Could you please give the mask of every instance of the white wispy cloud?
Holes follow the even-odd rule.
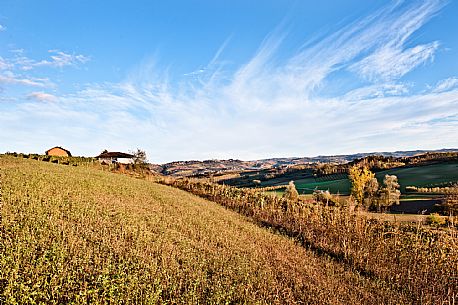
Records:
[[[440,9],[442,2],[432,1],[397,2],[320,39],[315,39],[285,60],[279,60],[278,52],[287,35],[278,29],[267,37],[253,57],[234,71],[225,71],[219,60],[212,59],[199,75],[198,81],[185,77],[181,82],[173,83],[169,80],[168,71],[159,71],[153,61],[145,63],[132,72],[124,82],[93,84],[78,92],[61,96],[53,103],[40,104],[31,99],[15,108],[5,107],[2,111],[7,119],[0,121],[0,128],[6,131],[0,135],[0,143],[14,142],[15,130],[22,130],[23,147],[52,146],[56,142],[86,154],[97,154],[103,148],[125,150],[137,147],[146,149],[151,160],[157,162],[181,159],[236,158],[250,159],[277,156],[309,155],[420,148],[435,148],[443,146],[458,146],[458,90],[451,85],[455,80],[449,80],[426,92],[414,94],[410,93],[410,85],[398,80],[410,70],[431,59],[439,42],[407,46],[408,39]],[[343,71],[351,71],[365,79],[372,79],[372,84],[358,86],[330,97],[323,97],[320,92],[333,85],[329,77]],[[34,133],[37,125],[47,127]],[[222,56],[219,50],[214,58]],[[17,122],[27,122],[19,127]]]
[[[7,61],[0,56],[0,70],[4,70],[11,69],[12,67],[12,65]]]
[[[378,79],[387,80],[398,79],[419,65],[429,60],[432,60],[435,52],[439,46],[439,42],[435,41],[430,43],[409,47],[405,47],[410,36],[422,26],[442,8],[445,2],[438,0],[436,1],[425,1],[421,3],[412,1],[407,3],[401,2],[396,3],[395,8],[399,9],[399,6],[407,5],[407,9],[399,14],[389,11],[387,16],[385,11],[380,17],[383,19],[377,21],[379,27],[383,27],[383,30],[377,30],[378,33],[382,33],[387,36],[380,40],[374,40],[378,43],[370,47],[376,47],[375,51],[370,53],[358,62],[351,65],[350,70],[354,71],[366,78],[373,81]]]
[[[57,86],[49,77],[38,77],[31,70],[37,67],[44,66],[59,68],[67,66],[76,66],[87,62],[89,58],[82,55],[69,54],[56,50],[50,50],[51,55],[49,60],[42,60],[38,61],[27,57],[23,49],[15,49],[10,51],[15,56],[6,58],[0,57],[0,89],[4,90],[9,85],[15,85],[48,88]]]
[[[26,96],[28,97],[26,98],[39,101],[53,102],[57,101],[57,97],[54,95],[48,93],[42,92],[32,92]]]
[[[446,79],[445,79],[438,82],[436,86],[433,90],[433,92],[442,92],[447,91],[454,88],[458,87],[458,77],[451,77]]]
[[[360,100],[366,100],[374,98],[379,98],[383,97],[404,95],[409,92],[409,86],[405,84],[396,84],[388,83],[386,84],[379,84],[362,87],[352,90],[348,92],[344,95],[342,97],[343,100],[351,101]]]
[[[399,78],[421,64],[432,58],[439,45],[438,41],[432,43],[423,45],[419,45],[409,49],[403,50],[398,47],[387,46],[368,56],[356,64],[352,65],[351,69],[358,72],[361,75],[371,80],[379,78],[386,80],[390,80]]]
[[[15,60],[15,64],[20,66],[20,69],[25,71],[30,70],[37,67],[49,67],[62,68],[68,66],[77,66],[84,63],[89,62],[90,58],[84,55],[78,54],[71,54],[63,52],[59,50],[49,50],[48,52],[51,54],[49,59],[46,59],[38,61],[29,58],[25,56],[18,56]]]
[[[26,86],[39,87],[51,87],[55,85],[47,78],[40,78],[17,75],[10,71],[6,71],[2,74],[0,74],[0,84],[22,85]]]
[[[6,27],[0,24],[0,32],[6,31]]]

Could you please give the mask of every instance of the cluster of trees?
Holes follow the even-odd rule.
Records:
[[[405,165],[405,163],[400,161],[399,159],[394,157],[388,156],[375,155],[371,155],[360,159],[357,159],[349,163],[350,167],[350,168],[355,165],[362,167],[366,167],[373,170],[379,170],[388,169]]]
[[[314,172],[313,170],[314,175],[319,176],[330,175],[338,173],[346,173],[347,171],[347,165],[345,164],[340,164],[325,163],[321,164],[318,164],[314,170]]]
[[[329,175],[339,173],[349,173],[352,167],[356,166],[361,167],[365,167],[371,170],[375,170],[375,171],[387,169],[409,165],[413,166],[423,163],[442,161],[458,160],[458,152],[434,152],[432,153],[426,153],[421,155],[406,157],[399,157],[376,155],[372,155],[356,159],[346,164],[334,164],[330,163],[318,164],[314,170],[314,174],[318,176]]]
[[[409,157],[400,158],[400,162],[401,161],[408,165],[411,165],[433,161],[446,161],[457,160],[458,158],[458,152],[430,152],[425,154]]]
[[[429,193],[449,194],[455,194],[458,188],[458,185],[451,185],[453,186],[437,187],[425,187],[407,186],[405,191],[410,192]]]
[[[405,163],[401,161],[394,157],[383,156],[379,155],[373,155],[362,158],[356,159],[353,161],[346,164],[334,164],[330,163],[318,164],[313,173],[318,176],[328,175],[340,173],[349,173],[350,169],[355,166],[364,167],[374,170],[379,170],[388,169],[405,165]]]
[[[398,205],[401,193],[400,193],[398,180],[395,175],[385,175],[382,186],[379,185],[378,181],[375,177],[375,174],[366,167],[356,166],[350,167],[349,178],[352,184],[351,194],[357,205],[369,210],[382,211],[393,205]]]

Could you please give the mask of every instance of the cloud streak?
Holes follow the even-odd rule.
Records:
[[[57,101],[57,97],[51,94],[43,92],[33,92],[29,94],[28,93],[27,98],[30,99],[45,102],[53,102]]]
[[[395,3],[394,7],[383,11],[374,19],[378,24],[374,31],[382,36],[375,40],[378,43],[370,47],[376,50],[370,53],[358,62],[351,65],[350,69],[361,76],[373,81],[380,79],[387,80],[398,79],[419,65],[429,60],[432,60],[435,52],[439,46],[439,42],[435,41],[427,44],[417,45],[406,49],[407,41],[411,36],[437,13],[444,5],[445,1],[424,1],[422,2],[411,2],[406,4],[402,2]],[[402,11],[403,5],[407,5],[406,9]]]
[[[446,79],[445,79],[438,82],[436,86],[433,90],[433,92],[437,92],[435,93],[447,91],[455,88],[458,87],[458,77],[451,77]]]
[[[37,61],[28,57],[24,56],[24,49],[17,49],[10,51],[16,55],[12,58],[6,58],[0,57],[0,85],[10,85],[32,87],[39,87],[43,88],[57,86],[47,77],[37,77],[30,73],[30,70],[40,67],[62,68],[64,67],[71,66],[75,67],[88,61],[89,61],[89,57],[82,55],[69,54],[58,50],[50,50],[48,51],[51,55],[49,59]]]
[[[38,67],[47,67],[62,68],[68,66],[77,66],[85,63],[89,61],[89,57],[79,54],[71,54],[63,52],[59,50],[49,50],[48,52],[51,54],[49,59],[37,61],[24,56],[16,57],[15,64],[19,65],[21,70],[31,70]]]
[[[2,74],[0,74],[0,84],[19,85],[37,87],[52,87],[54,84],[47,78],[42,78],[26,77],[18,75],[15,74],[10,71],[7,71]]]

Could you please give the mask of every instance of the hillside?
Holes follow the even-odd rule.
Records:
[[[198,176],[219,175],[235,173],[246,171],[254,171],[265,170],[282,167],[308,164],[325,163],[344,164],[359,159],[374,155],[387,157],[400,158],[410,157],[432,152],[435,153],[458,152],[458,149],[441,149],[439,150],[421,150],[405,151],[383,152],[360,153],[344,155],[336,155],[309,157],[296,157],[274,158],[263,159],[259,160],[245,161],[235,159],[223,160],[210,160],[200,161],[196,160],[184,161],[178,161],[162,164],[156,164],[150,165],[152,169],[165,175],[182,176]]]
[[[0,303],[8,304],[23,303],[164,303],[279,303],[339,304],[410,303],[400,291],[386,288],[380,281],[351,272],[341,264],[307,250],[288,239],[274,234],[251,223],[247,219],[216,204],[179,190],[147,181],[81,167],[72,167],[9,157],[0,157],[0,172],[2,192],[0,238]]]

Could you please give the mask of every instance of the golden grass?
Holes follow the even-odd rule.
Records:
[[[417,223],[426,224],[426,220],[428,216],[429,215],[411,214],[400,214],[380,213],[360,211],[358,214],[372,219],[376,219],[382,221],[387,221],[397,223]],[[445,216],[441,216],[441,218],[445,219],[449,218]]]
[[[386,304],[409,303],[409,299],[399,291],[389,289],[376,281],[368,279],[325,257],[320,257],[296,244],[293,240],[273,234],[250,223],[247,219],[216,204],[179,190],[142,180],[81,167],[69,167],[29,160],[0,157],[0,176],[2,195],[0,234],[0,304],[84,304],[88,303],[141,304],[171,303],[176,304],[214,304],[265,303],[288,304],[300,303],[315,304]]]

